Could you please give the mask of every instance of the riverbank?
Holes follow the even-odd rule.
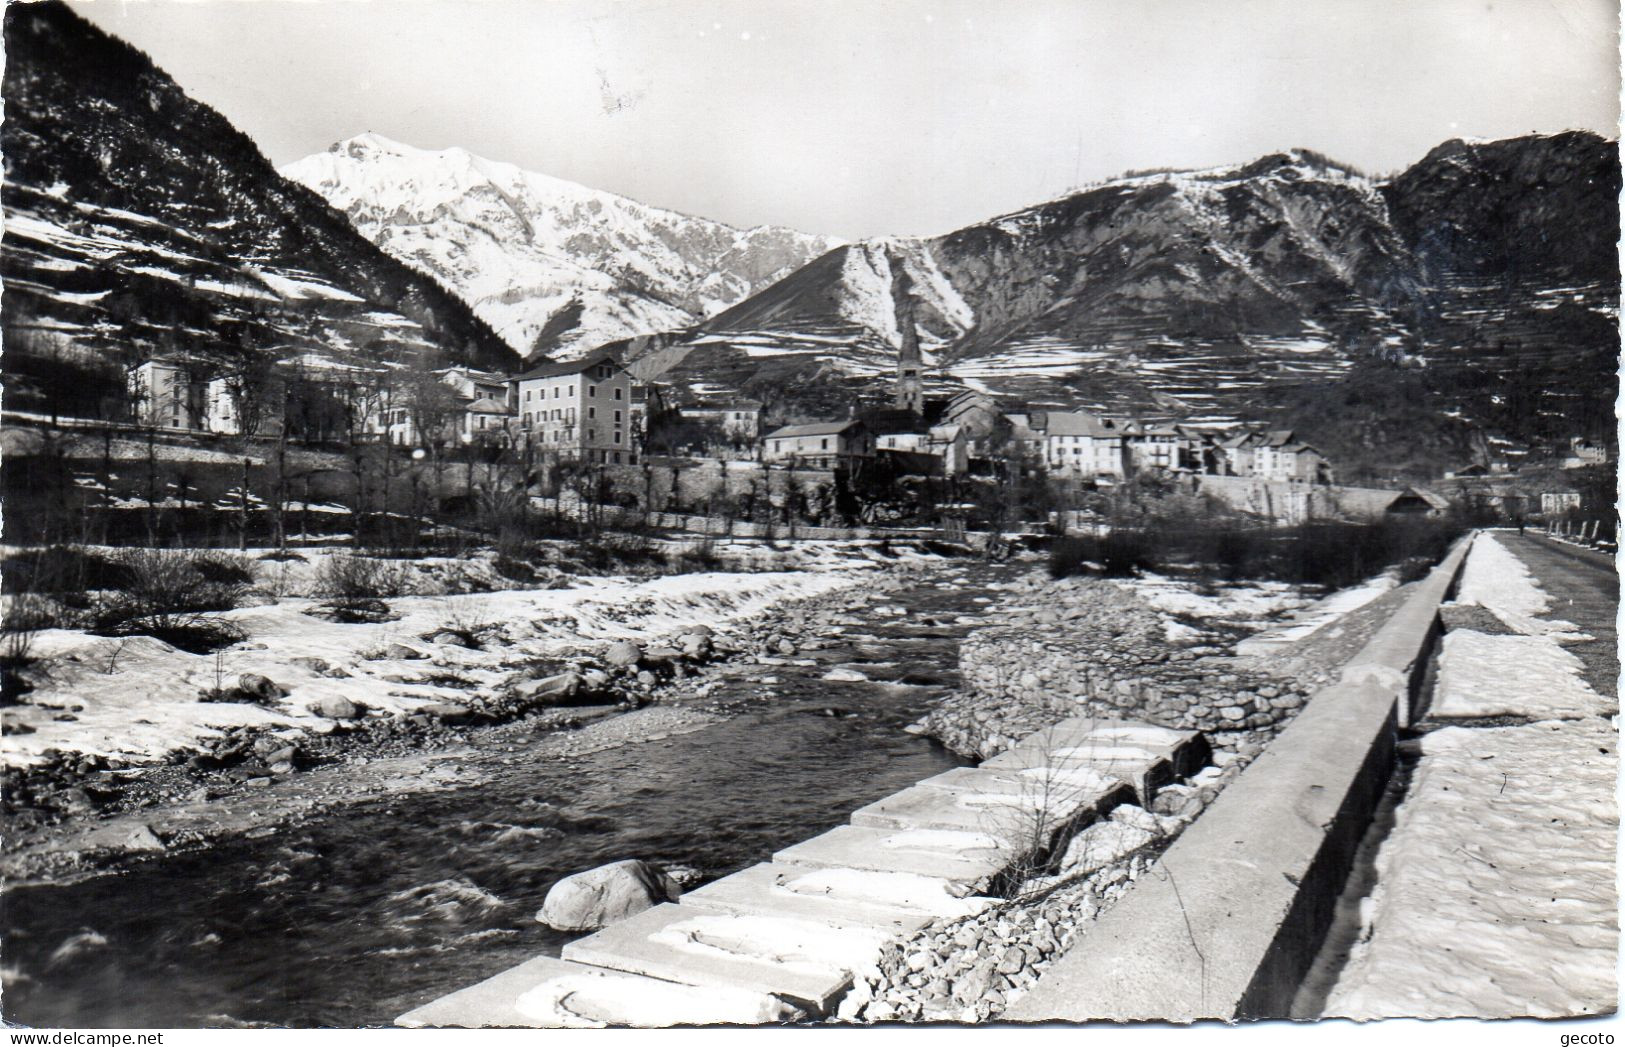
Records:
[[[531,749],[557,733],[559,752],[637,741],[715,722],[729,703],[712,692],[737,666],[757,667],[799,652],[826,623],[953,561],[907,546],[880,551],[865,543],[814,543],[774,550],[746,543],[718,553],[720,564],[743,557],[756,568],[812,563],[818,570],[712,571],[643,579],[585,578],[572,587],[384,599],[389,619],[378,623],[334,623],[311,615],[319,601],[304,595],[221,614],[245,630],[248,638],[216,657],[189,654],[147,637],[113,640],[58,630],[40,643],[48,667],[25,704],[7,709],[5,800],[8,846],[0,871],[12,882],[64,881],[112,870],[176,848],[198,848],[240,832],[378,794],[455,786],[455,754],[520,739]],[[201,701],[223,678],[230,688],[251,677],[268,682],[267,695],[250,701]],[[418,571],[445,571],[445,565],[429,560]],[[301,560],[298,571],[308,577],[316,566]]]

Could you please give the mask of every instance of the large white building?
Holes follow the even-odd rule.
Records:
[[[129,370],[128,387],[136,420],[141,424],[155,427],[197,430],[207,428],[207,384],[196,375],[194,366],[180,358],[163,357],[146,360]]]
[[[631,376],[607,353],[599,352],[576,361],[541,365],[513,380],[515,401],[520,427],[539,450],[567,459],[606,464],[637,464],[639,455],[632,424]]]
[[[1028,426],[1041,438],[1042,459],[1051,473],[1080,477],[1124,477],[1128,472],[1127,438],[1132,426],[1117,420],[1084,412],[1036,412],[1029,417]]]

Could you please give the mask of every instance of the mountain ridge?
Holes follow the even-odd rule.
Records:
[[[517,350],[529,356],[573,357],[614,339],[692,325],[767,286],[838,243],[836,239],[773,226],[738,227],[660,207],[476,155],[462,147],[422,150],[368,131],[282,167],[283,174],[317,192],[345,214],[362,235],[406,263],[451,285]]]

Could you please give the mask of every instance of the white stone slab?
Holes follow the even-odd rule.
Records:
[[[595,1028],[608,1026],[665,1027],[676,1025],[751,1025],[799,1020],[804,1013],[774,996],[740,989],[703,988],[587,966],[541,955],[479,983],[440,998],[397,1018],[394,1024],[407,1028]]]
[[[1017,746],[984,763],[984,767],[998,769],[1019,769],[1043,766],[1063,770],[1091,769],[1122,780],[1130,785],[1140,805],[1147,805],[1158,788],[1173,781],[1174,776],[1171,764],[1163,755],[1137,746],[1123,745],[1086,738],[1080,745]]]
[[[851,971],[874,962],[881,947],[893,937],[888,931],[857,927],[838,927],[802,919],[717,912],[665,903],[565,946],[563,955],[566,960],[689,984],[746,990],[780,996],[816,1015],[826,1012],[851,983]]]
[[[1036,789],[1028,793],[963,790],[917,785],[868,805],[851,815],[851,824],[878,828],[941,829],[980,832],[1014,841],[1031,842],[1037,847],[1047,847],[1055,833],[1096,812],[1096,802],[1114,790]]]
[[[789,916],[844,926],[870,927],[899,934],[912,932],[938,918],[956,918],[975,914],[995,903],[990,899],[964,895],[966,889],[947,880],[914,874],[840,868],[816,868],[762,863],[684,894],[678,904],[722,911]]]
[[[782,850],[772,857],[779,864],[911,873],[938,878],[972,889],[981,889],[1022,855],[1013,843],[988,833],[947,830],[920,830],[841,826],[817,837]]]
[[[1177,777],[1187,777],[1208,763],[1212,751],[1201,732],[1174,729],[1141,722],[1075,716],[1029,736],[1000,756],[982,766],[1011,766],[1010,761],[998,762],[1004,756],[1025,766],[1038,766],[1055,761],[1046,759],[1049,753],[1059,749],[1080,748],[1094,743],[1140,748],[1160,755],[1167,759]]]

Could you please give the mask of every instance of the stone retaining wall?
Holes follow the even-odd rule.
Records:
[[[1304,696],[1279,680],[1230,671],[1228,666],[1186,652],[1161,649],[1134,653],[1091,639],[1065,640],[1019,628],[983,630],[965,639],[960,651],[960,665],[964,687],[974,695],[1000,700],[1010,699],[1070,716],[1083,715],[1144,720],[1166,727],[1203,730],[1235,730],[1268,727],[1288,718],[1306,702]]]

